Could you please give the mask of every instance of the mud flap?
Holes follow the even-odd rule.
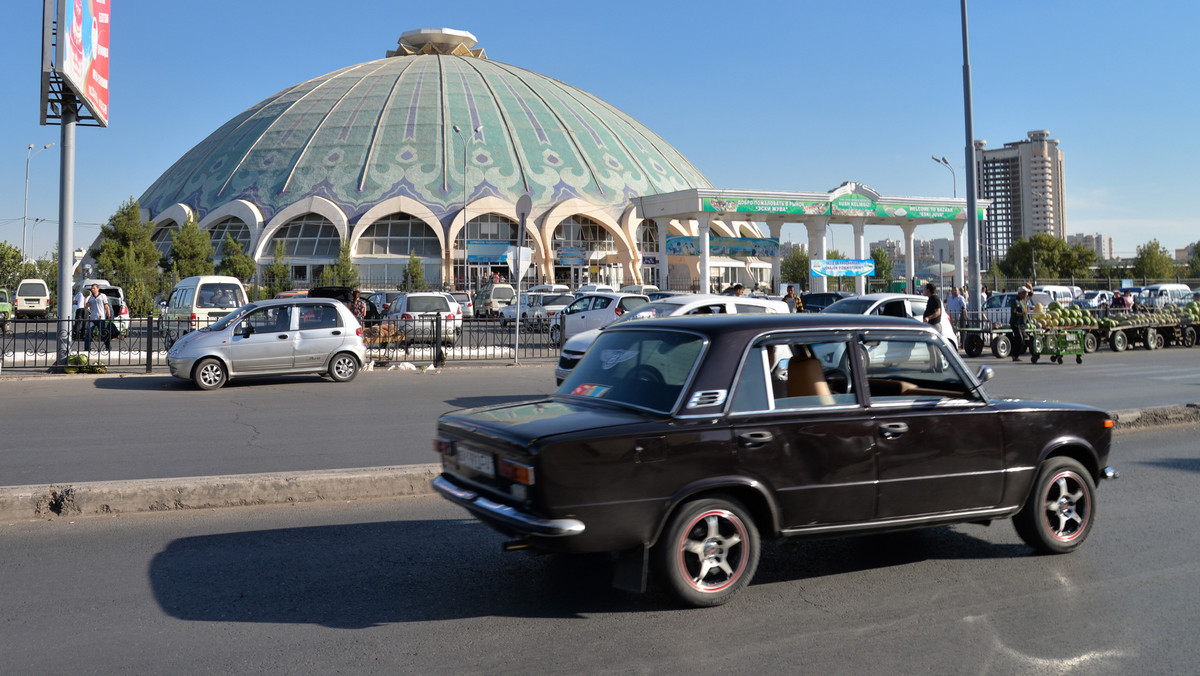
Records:
[[[618,552],[614,570],[612,586],[617,589],[637,593],[644,593],[647,588],[649,561],[649,547],[643,544],[634,548]]]

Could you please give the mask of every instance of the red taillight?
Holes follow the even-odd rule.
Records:
[[[382,305],[382,310],[386,313],[390,306],[390,304],[386,303]]]
[[[190,322],[191,326],[195,327],[197,324],[197,315],[194,313],[191,314]]]
[[[356,329],[356,335],[360,337],[363,336],[364,331],[361,325],[359,325]]]
[[[508,459],[500,459],[498,468],[499,474],[503,477],[511,480],[515,483],[527,485],[533,485],[534,481],[534,467]]]
[[[619,316],[623,315],[624,311],[621,307],[620,307],[619,306],[615,308],[615,313],[618,317]]]
[[[404,313],[401,315],[401,319],[408,320],[412,320],[416,318],[412,315],[408,313]]]

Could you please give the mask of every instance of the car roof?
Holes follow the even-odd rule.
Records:
[[[880,330],[897,329],[936,332],[936,327],[905,318],[871,315],[804,313],[774,314],[755,313],[751,314],[710,315],[683,315],[612,324],[603,331],[647,330],[657,327],[690,330],[712,335],[730,332],[752,331],[761,332],[776,330],[803,329],[814,330],[858,330],[871,329]]]
[[[304,304],[307,305],[319,304],[345,308],[344,304],[337,300],[332,298],[312,298],[305,296],[298,297],[267,299],[256,301],[250,304],[257,308],[298,305]]]

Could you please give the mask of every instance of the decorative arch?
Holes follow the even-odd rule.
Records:
[[[259,243],[259,238],[264,226],[263,218],[261,212],[256,205],[248,201],[239,199],[222,205],[208,214],[200,223],[200,229],[207,232],[212,226],[229,217],[237,218],[245,223],[250,232],[250,242],[247,250],[251,252],[255,251]]]
[[[337,230],[341,238],[345,239],[349,230],[348,221],[344,213],[336,204],[325,198],[317,196],[312,196],[301,200],[290,205],[277,213],[265,227],[255,248],[254,256],[256,261],[261,260],[264,253],[262,249],[265,243],[269,242],[275,231],[295,218],[303,214],[312,213],[322,216],[329,220]]]
[[[446,238],[448,245],[444,247],[445,255],[443,260],[444,278],[452,279],[452,250],[458,236],[466,226],[468,214],[471,219],[490,212],[510,219],[515,223],[519,223],[519,217],[514,203],[496,196],[485,196],[471,202],[456,214],[449,226]],[[545,260],[546,252],[541,229],[537,224],[539,220],[531,214],[526,219],[527,237],[532,239],[535,247],[532,256],[534,261]]]
[[[166,209],[156,217],[151,220],[157,225],[169,220],[174,222],[181,228],[194,213],[191,207],[180,203],[176,203]]]
[[[350,240],[351,251],[353,252],[363,232],[381,218],[396,213],[405,213],[424,222],[435,234],[438,238],[443,260],[449,248],[447,244],[446,228],[428,207],[424,204],[407,196],[396,196],[388,199],[371,208],[360,217],[351,229]]]

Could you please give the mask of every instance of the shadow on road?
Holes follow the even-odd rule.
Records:
[[[298,623],[340,628],[361,628],[393,623],[418,622],[478,617],[575,618],[586,614],[661,611],[679,606],[654,585],[645,596],[616,591],[609,586],[612,570],[609,556],[532,555],[500,552],[501,537],[477,522],[468,519],[391,522],[217,534],[176,540],[153,558],[148,572],[157,603],[172,617],[193,621]],[[842,574],[933,559],[990,559],[1029,556],[1030,548],[1018,545],[998,545],[947,528],[924,532],[802,543],[797,548],[765,546],[756,585]]]
[[[539,400],[545,398],[546,395],[532,394],[517,394],[515,395],[503,395],[458,397],[446,400],[447,404],[456,408],[471,408]]]

